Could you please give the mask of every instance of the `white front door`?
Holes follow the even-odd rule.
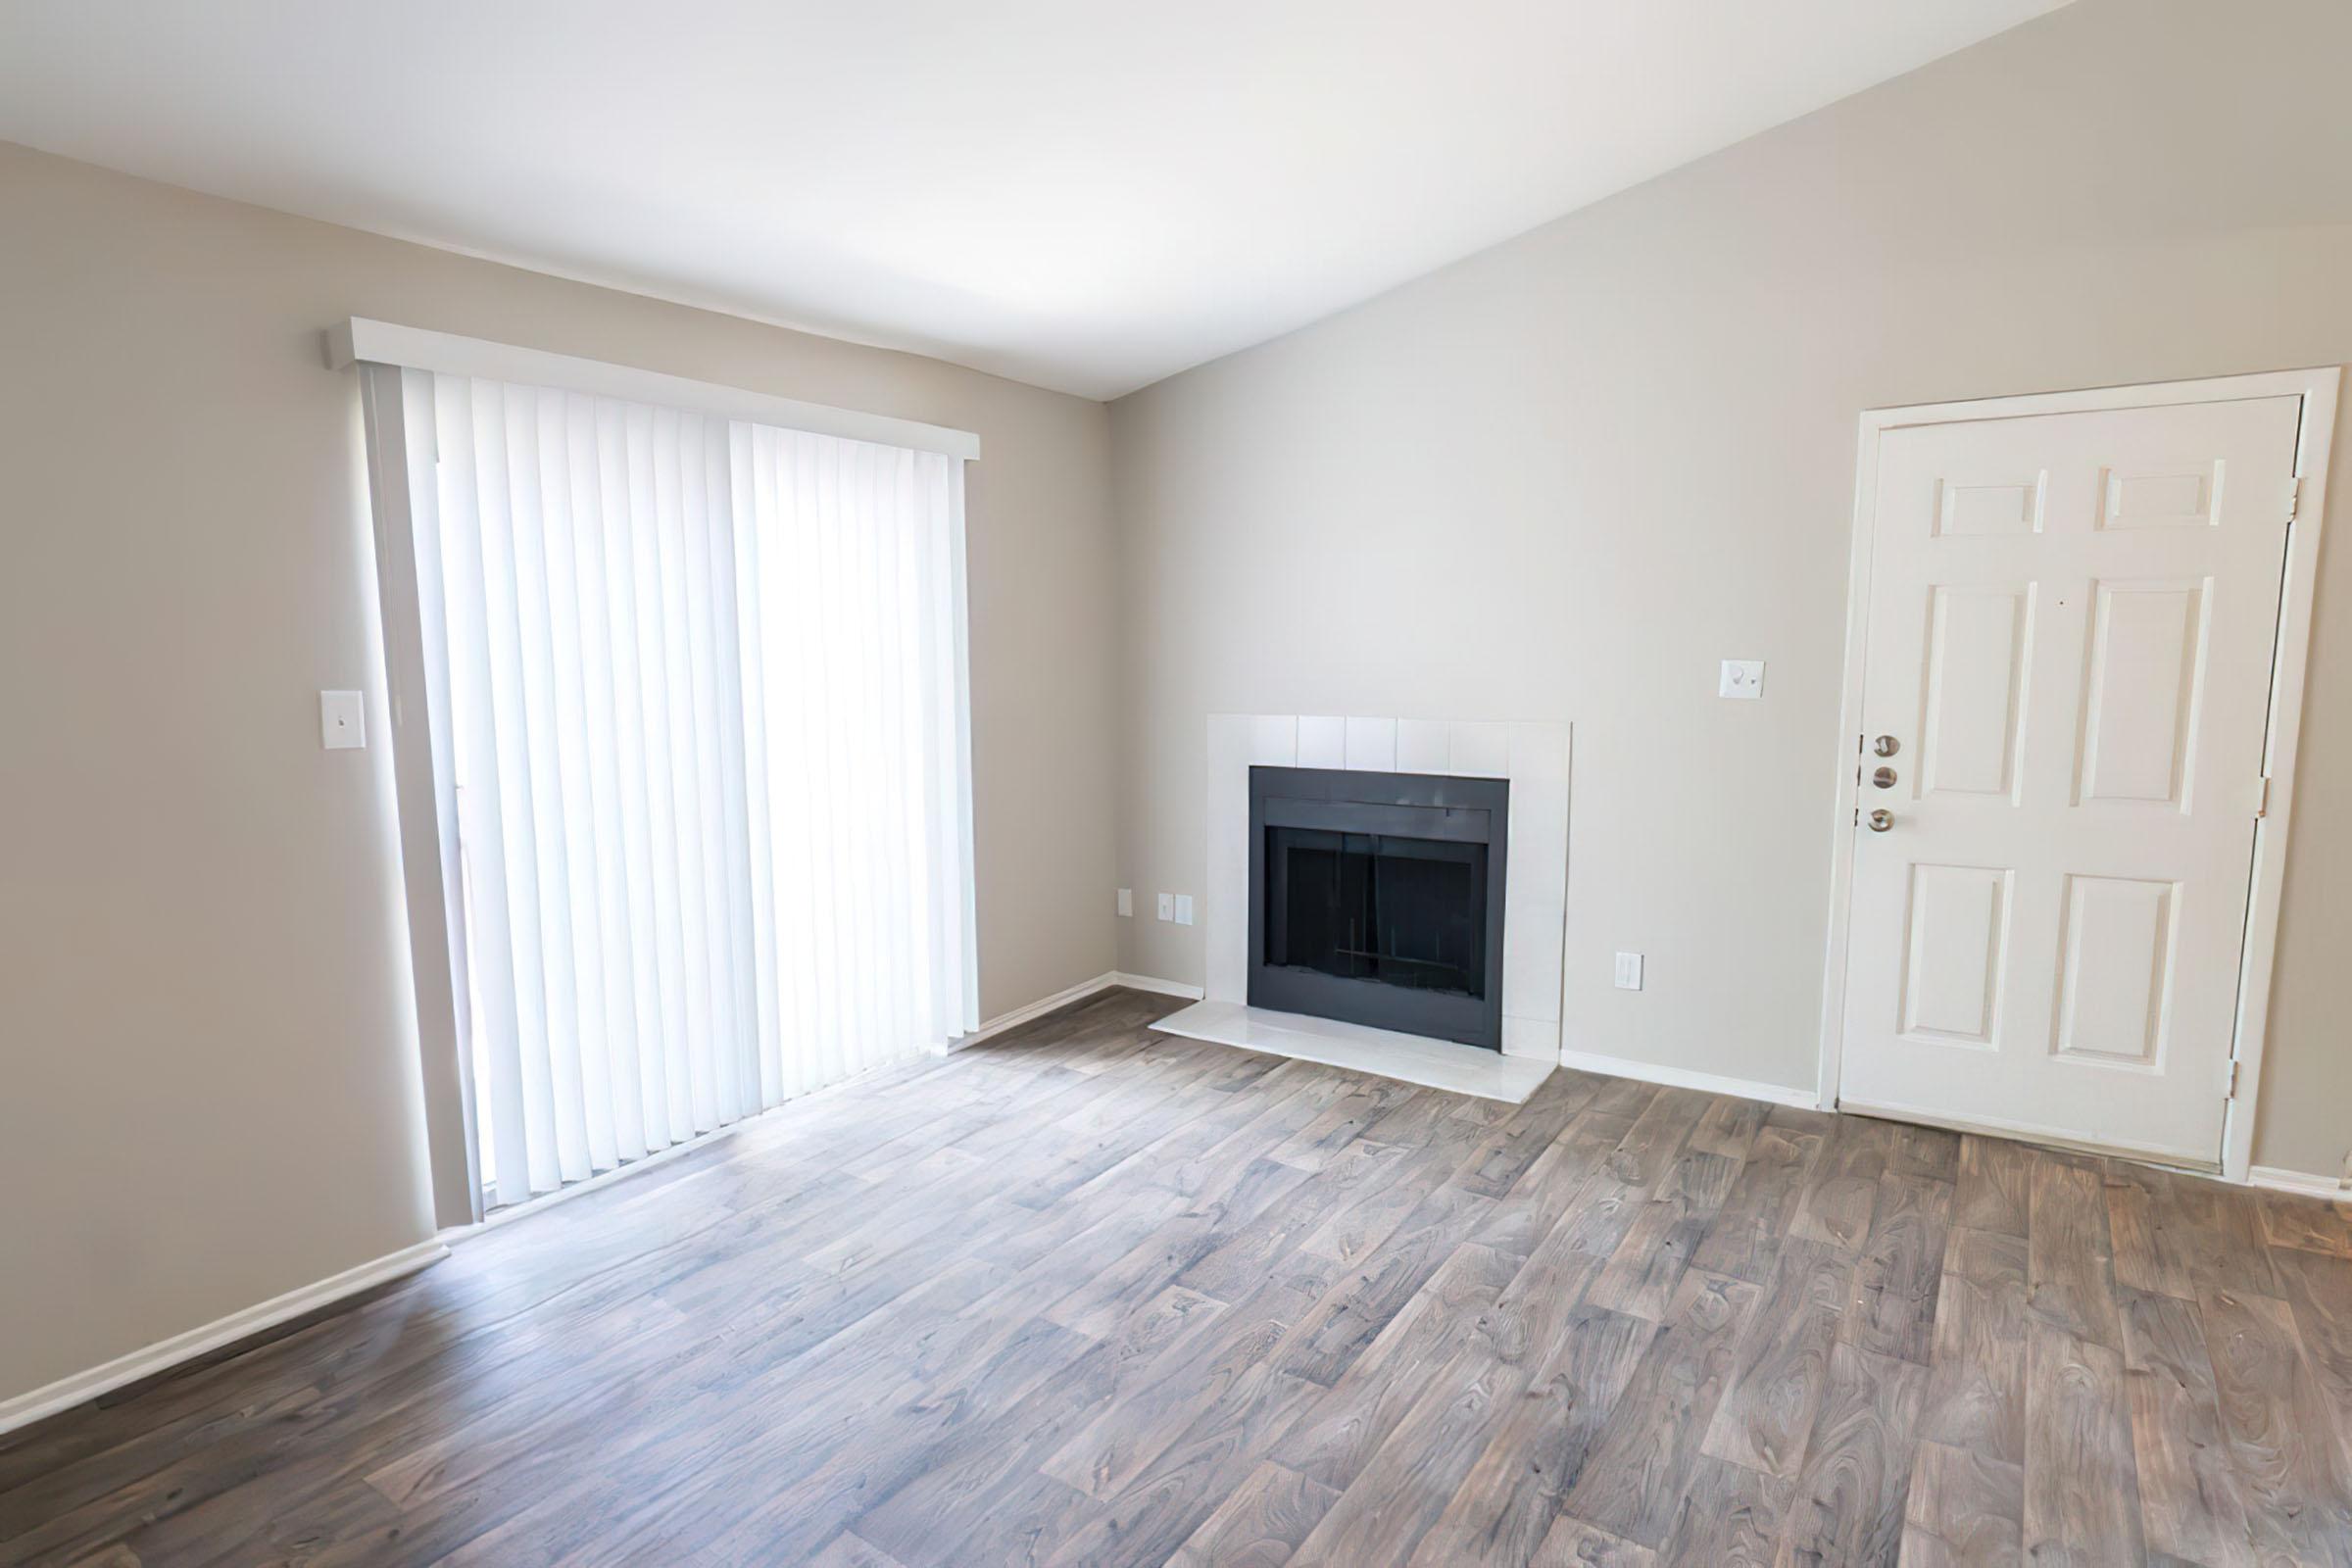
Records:
[[[2277,397],[1909,426],[1879,432],[1839,1099],[1848,1106],[2212,1164],[2221,1151],[2301,400]]]

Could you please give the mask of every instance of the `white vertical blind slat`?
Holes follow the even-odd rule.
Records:
[[[675,607],[668,623],[677,660],[673,669],[686,717],[685,744],[678,752],[676,788],[682,879],[682,906],[688,967],[691,1037],[713,1046],[690,1053],[695,1132],[709,1131],[725,1120],[726,1053],[716,1048],[725,1026],[722,999],[723,934],[714,919],[709,820],[716,784],[710,760],[715,716],[704,633],[710,623],[708,585],[700,570],[709,504],[699,447],[699,417],[672,414],[677,429],[674,450],[676,493],[675,532],[666,537],[673,550],[664,563]]]
[[[668,1127],[664,1145],[694,1136],[690,1071],[687,1056],[692,1012],[683,917],[682,866],[675,802],[675,734],[685,717],[674,698],[678,688],[667,626],[677,612],[667,596],[663,560],[674,510],[674,462],[665,462],[665,431],[674,435],[674,419],[665,425],[658,409],[632,411],[632,455],[639,487],[639,633],[645,667],[646,745],[641,757],[650,802],[649,857],[653,874],[657,952],[662,1002],[662,1114]]]
[[[682,1115],[683,985],[675,941],[674,837],[668,808],[666,678],[662,657],[658,524],[654,516],[653,422],[651,409],[623,406],[617,410],[622,518],[631,544],[625,585],[633,680],[621,711],[634,717],[633,747],[621,759],[623,788],[637,803],[631,834],[633,946],[639,987],[641,1103],[649,1149],[661,1149],[688,1134]]]
[[[817,962],[810,980],[818,995],[819,1073],[831,1079],[849,1071],[843,1042],[857,1021],[851,996],[855,976],[847,971],[857,960],[855,933],[841,917],[847,900],[842,873],[847,830],[847,760],[840,710],[838,658],[844,631],[838,620],[842,569],[835,502],[840,491],[839,448],[827,448],[807,456],[809,445],[796,434],[790,441],[812,537],[812,571],[803,574],[804,602],[814,599],[799,675],[816,710],[811,728],[812,858]]]
[[[520,1104],[520,1077],[514,963],[503,857],[503,814],[494,768],[495,735],[486,698],[491,683],[478,514],[470,500],[474,486],[469,387],[436,385],[435,378],[405,373],[404,386],[432,407],[433,453],[411,453],[411,465],[435,473],[432,514],[418,510],[413,521],[419,533],[431,530],[442,572],[442,624],[447,638],[454,798],[446,806],[458,816],[472,1029],[469,1037],[483,1090],[477,1094],[475,1119],[484,1180],[500,1195],[527,1196],[529,1189]],[[412,439],[428,426],[411,421]]]
[[[759,617],[738,615],[737,627],[742,655],[737,671],[744,787],[741,800],[744,843],[749,871],[742,933],[752,1013],[749,1043],[760,1105],[775,1104],[781,1093],[781,1064],[778,1054],[776,977],[771,942],[774,924],[774,854],[766,807],[767,767],[764,705],[764,642]],[[731,429],[728,445],[730,495],[751,495],[759,484],[750,430],[739,424]],[[731,529],[736,557],[734,566],[739,594],[746,583],[757,584],[760,575],[759,529]]]
[[[581,841],[573,847],[595,890],[591,907],[582,908],[580,954],[583,1009],[594,1007],[595,1037],[582,1040],[591,1164],[602,1169],[644,1153],[634,1106],[633,1005],[629,997],[617,788],[612,632],[604,563],[607,529],[596,446],[597,415],[592,399],[573,394],[563,398],[562,474],[572,514],[572,618],[580,652],[579,791],[586,799]]]
[[[486,874],[503,891],[512,980],[516,1136],[500,1142],[520,1155],[527,1173],[520,1192],[543,1191],[560,1183],[548,1040],[547,968],[543,956],[543,910],[526,666],[534,658],[521,616],[520,558],[514,539],[503,389],[484,383],[468,401],[471,489],[466,494],[444,493],[444,512],[470,504],[478,531],[487,671],[480,696],[489,741],[481,786],[496,793],[501,834],[483,845]],[[501,1197],[512,1187],[502,1170]]]
[[[725,1038],[735,1067],[737,1114],[751,1114],[772,1102],[762,1097],[760,1021],[752,943],[753,900],[747,791],[748,759],[743,695],[744,640],[735,540],[738,533],[732,518],[735,464],[731,430],[715,422],[705,454],[713,494],[723,498],[719,522],[709,533],[706,552],[714,592],[714,665],[718,686],[721,836],[719,843],[728,942],[729,1026]]]
[[[612,859],[604,881],[610,911],[606,947],[608,957],[608,1018],[615,1049],[613,1082],[616,1151],[620,1159],[633,1159],[666,1144],[665,1129],[650,1108],[660,1103],[658,1061],[647,1043],[658,1039],[660,999],[655,956],[645,793],[640,760],[644,750],[641,688],[633,591],[635,571],[625,412],[608,401],[595,404],[589,442],[595,471],[604,603],[598,608],[608,631],[607,689],[591,698],[607,707],[610,732],[597,763],[606,779]]]
[[[561,1165],[567,1181],[617,1163],[611,1129],[594,832],[594,794],[588,766],[583,666],[590,654],[580,612],[574,498],[571,493],[566,400],[562,393],[533,393],[512,412],[524,433],[535,467],[520,476],[532,495],[544,559],[542,573],[549,678],[546,692],[554,804],[557,890],[551,902],[551,926],[562,930],[561,974],[551,971],[551,990],[561,985],[559,1011],[567,1013],[576,1050],[555,1052]]]
[[[589,396],[406,371],[412,471],[435,475],[411,517],[440,587],[428,627],[440,640],[461,845],[479,1135],[494,1203],[509,1203],[630,1160],[971,1028],[967,791],[959,718],[959,460]]]

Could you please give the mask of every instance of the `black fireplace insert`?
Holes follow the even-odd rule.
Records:
[[[1500,1050],[1502,932],[1508,783],[1498,779],[1255,766],[1250,769],[1250,1004]]]

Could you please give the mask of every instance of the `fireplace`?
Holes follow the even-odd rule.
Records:
[[[1510,785],[1503,779],[1254,765],[1250,770],[1250,1004],[1501,1050],[1506,831]]]

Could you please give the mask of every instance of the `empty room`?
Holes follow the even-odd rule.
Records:
[[[0,1568],[1645,1568],[2352,1567],[2352,548],[2332,453],[2352,351],[2352,7],[2341,0],[12,0],[0,9]]]

